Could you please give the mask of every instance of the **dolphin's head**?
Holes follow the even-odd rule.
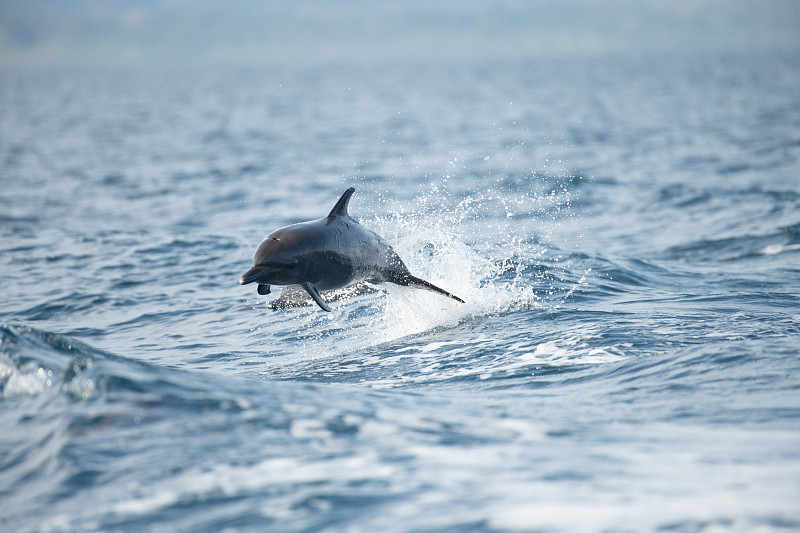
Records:
[[[292,271],[298,262],[291,251],[293,247],[291,235],[279,230],[267,236],[261,243],[254,254],[253,267],[240,277],[239,283],[243,285],[255,282],[265,285],[285,285],[297,283],[292,275]]]

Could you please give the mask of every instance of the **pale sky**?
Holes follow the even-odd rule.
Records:
[[[361,61],[498,59],[640,52],[756,50],[800,50],[800,2],[793,0],[437,0],[343,0],[279,1],[238,0],[227,2],[204,0],[3,0],[0,4],[0,64],[54,65],[97,64],[233,64],[341,62]]]

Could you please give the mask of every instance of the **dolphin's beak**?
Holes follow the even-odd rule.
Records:
[[[258,281],[264,269],[264,266],[254,266],[243,275],[241,277],[239,281],[240,284],[243,285]]]

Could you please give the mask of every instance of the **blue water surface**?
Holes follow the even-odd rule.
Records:
[[[192,68],[5,68],[0,78],[0,527],[4,531],[797,531],[800,523],[800,54],[739,53],[410,64]],[[324,216],[348,186],[357,188],[349,213],[390,242],[414,273],[466,299],[465,305],[428,291],[390,285],[335,301],[329,314],[314,305],[274,311],[252,286],[237,285],[262,237],[280,226]]]

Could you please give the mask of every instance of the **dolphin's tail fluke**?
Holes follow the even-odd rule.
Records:
[[[427,281],[409,274],[401,280],[394,282],[403,285],[416,287],[433,291],[449,297],[462,303],[465,303],[464,300],[438,287]]]

